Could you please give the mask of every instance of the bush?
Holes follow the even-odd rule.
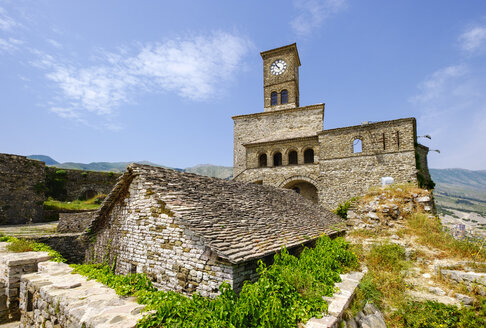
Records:
[[[332,296],[334,283],[340,281],[340,273],[358,266],[357,258],[349,249],[349,245],[342,239],[331,240],[326,236],[319,238],[314,249],[304,249],[299,258],[290,255],[286,249],[275,255],[273,265],[267,266],[260,260],[258,269],[259,279],[255,283],[246,282],[238,297],[227,282],[219,287],[221,293],[213,299],[196,294],[189,298],[173,292],[157,291],[146,277],[141,275],[116,276],[108,265],[74,265],[75,272],[97,280],[113,288],[121,295],[136,295],[139,303],[147,305],[146,311],[155,311],[140,320],[137,327],[283,327],[295,327],[298,322],[304,322],[314,316],[319,317],[327,308],[327,304],[322,295]]]

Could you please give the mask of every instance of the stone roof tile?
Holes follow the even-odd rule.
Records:
[[[315,239],[324,234],[335,234],[336,228],[342,221],[338,216],[302,197],[293,191],[268,186],[218,179],[162,168],[138,164],[131,164],[102,205],[89,230],[95,233],[98,227],[102,226],[104,219],[116,202],[121,199],[135,177],[141,179],[142,183],[152,182],[150,188],[152,197],[164,202],[167,209],[171,211],[181,224],[198,236],[222,258],[234,263],[238,263],[271,254],[284,246],[290,248]]]

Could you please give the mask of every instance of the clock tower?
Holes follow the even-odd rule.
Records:
[[[263,61],[264,93],[264,112],[299,107],[299,66],[301,65],[296,45],[294,43],[289,45],[263,52],[261,54]]]

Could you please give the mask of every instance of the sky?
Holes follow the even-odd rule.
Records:
[[[433,139],[419,138],[420,143],[441,151],[429,153],[429,168],[449,168],[486,169],[486,1],[482,0],[399,0],[395,1],[381,0],[222,1],[75,0],[0,0],[0,153],[48,155],[60,162],[145,161],[182,168],[204,163],[231,166],[233,157],[233,116],[263,111],[263,81],[261,52],[296,42],[302,64],[300,68],[300,106],[325,103],[324,129],[355,125],[365,121],[379,121],[416,116],[419,135],[429,134]]]

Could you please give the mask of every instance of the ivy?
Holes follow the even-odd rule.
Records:
[[[327,311],[327,304],[322,296],[332,296],[334,289],[334,284],[340,280],[339,274],[358,266],[357,256],[348,249],[349,245],[341,237],[333,240],[325,235],[317,240],[315,248],[305,248],[298,258],[292,255],[284,248],[274,258],[274,264],[269,266],[260,261],[258,268],[259,279],[255,282],[246,282],[238,296],[228,283],[222,283],[219,288],[220,294],[215,298],[203,297],[198,294],[188,297],[174,292],[157,290],[146,276],[141,274],[132,274],[124,276],[114,274],[111,266],[98,264],[73,265],[74,272],[96,280],[114,289],[119,295],[135,295],[139,303],[146,305],[145,311],[152,311],[138,322],[138,327],[144,328],[155,327],[294,327],[300,322],[304,322],[313,317],[320,317],[322,312]]]

